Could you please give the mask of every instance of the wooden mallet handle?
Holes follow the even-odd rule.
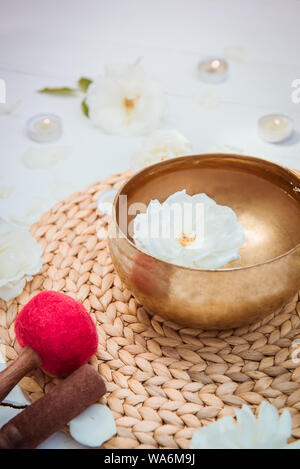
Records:
[[[0,404],[9,393],[26,374],[35,369],[39,367],[43,363],[40,357],[31,347],[26,346],[22,350],[18,358],[5,369],[0,373]]]
[[[61,429],[74,418],[95,402],[106,393],[106,389],[104,381],[98,373],[91,365],[85,364],[74,372],[41,398],[33,403],[7,423],[3,427],[0,431],[0,449],[33,449],[57,431]]]

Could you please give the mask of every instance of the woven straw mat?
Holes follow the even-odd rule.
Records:
[[[106,448],[189,448],[193,433],[197,427],[208,424],[226,415],[234,415],[234,409],[249,404],[255,413],[263,400],[269,401],[281,411],[287,407],[293,417],[293,439],[300,439],[300,364],[291,358],[296,340],[300,338],[300,302],[298,294],[281,310],[254,324],[239,329],[222,331],[206,331],[188,328],[149,314],[136,301],[120,280],[111,261],[105,239],[100,240],[96,233],[108,217],[100,214],[96,207],[96,200],[102,192],[113,187],[118,187],[130,176],[128,172],[107,178],[86,188],[83,192],[72,195],[43,215],[39,221],[32,226],[31,233],[42,244],[44,262],[41,273],[35,276],[19,297],[6,303],[0,299],[0,338],[6,343],[1,348],[8,360],[16,359],[19,350],[14,333],[14,321],[18,312],[29,299],[44,289],[61,291],[83,303],[96,323],[99,336],[99,349],[90,362],[106,381],[108,393],[100,400],[109,406],[114,415],[118,433],[102,446]],[[50,377],[38,369],[33,374],[22,379],[20,385],[32,401],[41,397],[55,386],[59,379]]]

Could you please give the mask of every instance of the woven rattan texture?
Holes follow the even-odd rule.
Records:
[[[234,409],[248,403],[255,411],[264,399],[281,409],[288,408],[293,416],[293,438],[300,439],[300,365],[297,360],[297,338],[300,343],[300,303],[298,294],[283,309],[252,325],[234,330],[218,331],[205,331],[187,328],[164,320],[158,316],[152,317],[138,304],[116,274],[109,255],[103,229],[107,218],[101,215],[96,208],[97,198],[104,190],[121,185],[131,173],[120,174],[90,186],[85,191],[73,195],[57,205],[32,226],[31,232],[43,247],[44,264],[41,273],[35,276],[19,297],[7,303],[0,301],[0,337],[6,344],[1,347],[8,360],[15,359],[19,352],[14,333],[14,320],[19,310],[34,295],[44,289],[61,291],[82,302],[97,324],[99,336],[99,348],[91,363],[106,380],[108,393],[101,401],[107,403],[114,415],[118,434],[105,444],[105,448],[188,448],[195,429],[201,425],[206,425],[223,416],[234,414]],[[59,381],[38,370],[31,375],[23,379],[21,385],[32,401],[38,399]]]

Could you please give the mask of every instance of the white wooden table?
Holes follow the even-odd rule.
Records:
[[[49,2],[38,0],[0,0],[0,78],[6,81],[8,105],[22,99],[20,107],[10,115],[0,115],[1,168],[0,175],[0,186],[14,186],[10,198],[0,199],[0,216],[4,218],[22,218],[32,209],[32,220],[38,218],[41,211],[56,203],[52,190],[54,181],[72,192],[115,172],[120,172],[129,168],[131,155],[142,144],[143,138],[110,136],[100,132],[81,114],[79,98],[54,97],[36,93],[38,89],[47,86],[73,85],[80,76],[88,76],[93,78],[102,73],[106,64],[133,61],[138,57],[142,57],[142,66],[149,75],[163,84],[167,96],[169,112],[162,128],[176,128],[194,143],[195,153],[205,152],[217,146],[229,145],[241,150],[246,154],[263,157],[300,171],[300,105],[292,102],[292,81],[300,77],[299,51],[300,37],[300,0],[84,0],[53,0]],[[56,144],[70,146],[71,153],[68,159],[47,170],[28,170],[21,163],[21,154],[31,146],[39,146],[29,140],[25,133],[25,123],[28,118],[40,112],[53,112],[63,118],[64,134]],[[209,55],[223,56],[225,47],[239,46],[245,54],[246,60],[243,64],[231,60],[228,80],[219,85],[205,85],[198,80],[196,70],[198,61]],[[285,113],[294,119],[296,129],[293,138],[286,143],[273,145],[264,142],[257,136],[257,121],[260,116],[274,112]],[[207,109],[196,102],[194,96],[214,89],[221,104],[214,109]],[[71,441],[58,433],[42,447],[71,447]],[[0,407],[0,425],[9,418],[10,411]]]

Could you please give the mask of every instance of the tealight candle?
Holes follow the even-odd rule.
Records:
[[[102,193],[99,197],[97,201],[97,206],[99,210],[103,213],[111,216],[112,215],[112,211],[114,199],[118,191],[117,189],[111,189]]]
[[[293,131],[293,121],[287,116],[280,114],[272,114],[261,117],[258,122],[258,132],[260,137],[264,140],[271,143],[278,143],[283,141],[289,138]]]
[[[225,80],[227,76],[228,66],[227,61],[221,58],[208,57],[199,63],[198,68],[199,76],[201,80],[210,83],[218,83]]]
[[[34,116],[27,121],[26,128],[28,136],[33,140],[39,142],[49,142],[53,141],[57,139],[61,136],[62,132],[62,128],[61,119],[57,115],[51,114],[40,114]]]

